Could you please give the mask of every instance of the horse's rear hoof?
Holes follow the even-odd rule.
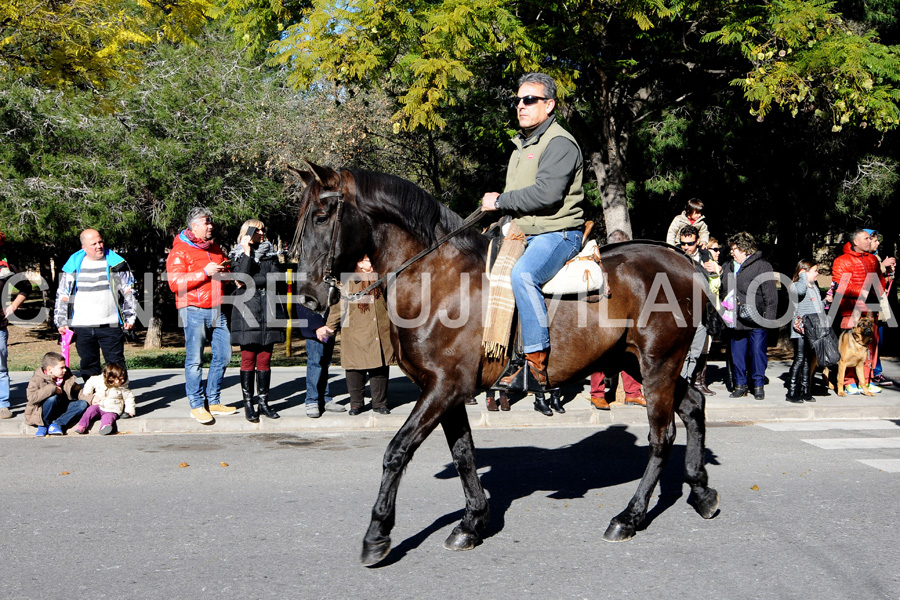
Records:
[[[477,535],[463,531],[457,526],[444,542],[444,547],[449,550],[458,551],[470,550],[476,547],[481,541]]]
[[[635,530],[633,526],[623,524],[614,520],[609,523],[609,525],[603,536],[606,541],[613,542],[620,542],[627,541],[634,537],[635,533]]]
[[[694,494],[692,498],[694,507],[700,516],[705,519],[710,519],[717,515],[720,498],[718,493],[714,488],[709,488],[702,494]]]
[[[364,541],[363,546],[363,550],[361,554],[361,561],[364,566],[373,566],[379,563],[386,557],[390,550],[391,546],[390,538],[386,538],[385,540],[373,543]]]

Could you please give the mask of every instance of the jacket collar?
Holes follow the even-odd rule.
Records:
[[[527,137],[523,130],[519,130],[515,140],[523,147],[537,143],[543,135],[556,120],[555,114],[551,114],[549,118],[532,131]]]
[[[864,257],[872,253],[861,251],[854,250],[852,245],[850,242],[846,242],[843,249],[843,253],[858,257]]]

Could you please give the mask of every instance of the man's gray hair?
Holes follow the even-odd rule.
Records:
[[[193,222],[198,219],[207,217],[212,218],[212,214],[210,210],[205,207],[199,206],[191,209],[187,217],[187,227],[190,228]]]
[[[542,86],[544,90],[544,97],[548,99],[552,99],[556,100],[556,95],[557,89],[556,84],[553,78],[543,73],[527,73],[518,79],[518,88],[525,84],[538,84]]]
[[[607,239],[607,243],[609,244],[625,242],[631,240],[627,233],[620,229],[616,229],[608,235]]]
[[[848,237],[848,241],[855,246],[856,244],[856,240],[860,234],[868,236],[870,234],[863,228],[858,228],[850,233]]]

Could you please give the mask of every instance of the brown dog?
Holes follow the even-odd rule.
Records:
[[[869,347],[873,339],[875,323],[873,318],[869,315],[862,316],[853,329],[844,331],[839,338],[839,348],[841,357],[837,368],[837,396],[845,396],[844,381],[845,373],[848,368],[854,368],[857,376],[858,384],[863,394],[870,396],[874,395],[868,388],[868,381],[865,376],[865,362],[867,358]]]

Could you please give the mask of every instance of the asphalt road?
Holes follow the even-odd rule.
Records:
[[[382,453],[391,434],[356,432],[321,434],[135,435],[0,439],[2,530],[0,537],[0,598],[396,598],[400,599],[641,598],[779,598],[900,598],[900,527],[897,523],[900,473],[891,471],[900,454],[900,422],[858,421],[849,425],[804,423],[821,431],[778,430],[778,424],[710,427],[708,457],[711,484],[721,493],[720,515],[703,521],[686,502],[688,490],[681,482],[683,429],[653,501],[647,528],[627,543],[611,544],[601,540],[608,521],[628,504],[646,462],[646,427],[618,425],[603,428],[476,430],[481,478],[491,497],[492,520],[483,544],[471,552],[451,553],[441,543],[462,516],[463,496],[441,434],[433,435],[419,451],[401,483],[392,552],[378,568],[362,568],[357,559],[380,477]]]

